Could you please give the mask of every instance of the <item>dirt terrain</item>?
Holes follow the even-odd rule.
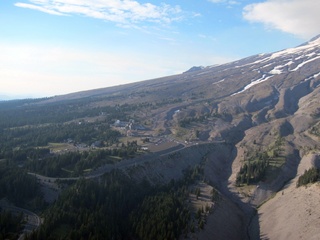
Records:
[[[207,183],[218,190],[222,198],[208,217],[204,230],[194,235],[195,239],[320,239],[319,222],[320,209],[319,204],[319,183],[296,189],[296,181],[303,172],[313,166],[317,166],[320,153],[320,110],[319,106],[320,84],[320,36],[295,48],[272,53],[256,55],[230,63],[167,77],[110,88],[61,96],[46,100],[43,104],[87,97],[98,98],[91,106],[115,106],[140,104],[145,107],[135,107],[130,116],[140,123],[144,123],[149,130],[149,135],[157,139],[150,148],[151,154],[137,159],[125,160],[115,166],[104,166],[94,171],[91,175],[98,176],[115,167],[122,169],[127,175],[137,180],[147,179],[152,183],[166,183],[173,179],[182,178],[184,170],[201,163],[204,167],[204,178]],[[250,161],[258,161],[263,152],[270,163],[261,179],[237,186],[236,181],[240,168]],[[167,139],[175,139],[175,143]]]
[[[320,208],[319,204],[320,194],[320,185],[319,183],[297,188],[296,184],[298,177],[313,166],[317,166],[319,163],[319,156],[314,154],[309,154],[302,159],[299,165],[298,172],[295,178],[291,180],[288,184],[271,199],[260,207],[258,211],[260,222],[261,239],[302,239],[307,240],[320,238],[320,234],[318,226],[320,226]]]

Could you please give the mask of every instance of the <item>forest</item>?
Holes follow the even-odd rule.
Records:
[[[16,239],[20,236],[19,235],[18,233],[22,230],[22,226],[21,224],[23,220],[23,218],[22,214],[16,215],[11,213],[11,212],[3,210],[2,211],[0,207],[0,240]]]
[[[51,99],[18,100],[16,101],[0,102],[0,132],[1,136],[0,141],[0,160],[4,161],[6,165],[11,167],[18,166],[23,167],[29,171],[53,177],[59,177],[78,176],[83,174],[85,170],[89,171],[102,165],[108,163],[113,163],[122,159],[134,157],[140,149],[136,141],[123,143],[118,140],[122,135],[118,130],[111,127],[111,124],[117,119],[128,120],[132,109],[143,107],[142,105],[129,105],[129,104],[109,106],[99,106],[91,107],[92,103],[98,99],[87,98],[79,100],[71,100],[61,103],[49,103],[46,105],[38,105],[38,101],[49,100]],[[69,151],[58,154],[53,154],[49,148],[49,144],[54,143],[68,143],[73,144],[76,151]],[[87,148],[98,142],[100,147],[92,149]],[[85,151],[77,146],[88,146]]]
[[[134,157],[140,148],[135,140],[131,142],[127,142],[127,144],[121,144],[117,147],[110,149],[93,149],[89,151],[84,150],[84,151],[67,152],[62,154],[57,154],[35,155],[31,156],[27,154],[23,156],[23,159],[28,159],[25,163],[25,168],[32,172],[44,175],[50,177],[74,177],[83,176],[84,174],[105,164],[113,164],[119,161],[124,158],[129,158]],[[45,149],[42,149],[42,153],[46,152]],[[29,152],[33,154],[38,151]]]
[[[168,184],[160,186],[153,186],[146,180],[139,182],[135,182],[130,179],[119,170],[115,170],[98,179],[87,180],[81,179],[66,189],[58,200],[44,212],[44,217],[45,221],[38,230],[29,235],[26,239],[137,239],[178,239],[181,234],[191,228],[190,215],[190,209],[186,203],[189,193],[188,186],[196,180],[200,178],[199,172],[196,168],[185,172],[185,177],[179,181],[172,181]]]
[[[0,177],[1,175],[0,182],[0,199],[5,198],[9,200],[13,203],[19,206],[26,206],[34,210],[37,209],[41,209],[45,204],[41,193],[39,184],[37,182],[36,178],[28,174],[24,169],[9,167],[4,168],[2,163],[0,166]]]
[[[236,179],[236,186],[240,186],[244,184],[250,185],[251,184],[255,184],[260,181],[264,181],[268,179],[268,177],[279,170],[286,159],[282,154],[283,138],[277,136],[274,142],[268,147],[266,151],[252,151],[249,156],[245,160],[238,173]],[[252,142],[255,144],[255,141]]]
[[[151,103],[129,104],[106,106],[94,103],[98,99],[88,98],[58,102],[53,102],[42,106],[40,102],[47,99],[30,99],[4,102],[0,102],[0,199],[5,199],[16,206],[33,211],[43,219],[43,224],[24,239],[178,239],[182,233],[186,234],[190,231],[195,231],[194,223],[188,200],[190,192],[189,186],[199,180],[202,173],[199,167],[191,168],[185,171],[183,179],[163,185],[151,185],[146,179],[137,182],[119,170],[114,170],[98,178],[90,179],[84,179],[85,174],[105,164],[113,164],[124,159],[130,159],[142,153],[137,141],[118,141],[124,135],[111,125],[118,119],[122,121],[130,121],[135,110],[147,108],[151,109],[183,101],[179,99],[166,99]],[[37,178],[28,172],[40,174],[49,177],[81,177],[76,181],[59,181],[58,185],[63,185],[59,198],[50,205],[44,201],[42,186]],[[23,226],[22,216],[17,216],[3,210],[0,216],[0,239],[16,239]],[[75,150],[53,152],[50,147],[52,143],[73,146]],[[198,217],[198,223],[203,228],[205,222]],[[99,147],[90,147],[95,142],[101,143]],[[77,147],[81,144],[87,147]],[[178,152],[169,156],[174,157]]]

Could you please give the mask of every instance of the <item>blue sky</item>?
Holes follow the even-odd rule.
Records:
[[[0,0],[0,94],[12,97],[40,97],[64,94],[84,90],[106,87],[181,73],[193,66],[205,66],[224,63],[259,53],[272,52],[299,45],[320,33],[319,16],[320,2],[313,0],[166,0],[159,1],[138,0]]]

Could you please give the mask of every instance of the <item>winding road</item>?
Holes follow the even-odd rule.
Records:
[[[25,235],[30,233],[35,230],[41,225],[41,221],[40,217],[36,214],[26,209],[20,208],[10,204],[9,202],[5,201],[0,201],[0,206],[1,208],[14,214],[18,214],[22,213],[23,215],[23,217],[26,223],[25,222],[24,228],[19,238],[17,239],[22,240],[25,238]]]
[[[177,146],[164,150],[155,153],[151,153],[144,155],[131,159],[126,159],[121,161],[114,164],[107,164],[100,167],[94,170],[86,175],[78,177],[49,177],[34,173],[28,171],[28,174],[35,176],[41,182],[47,185],[54,185],[56,180],[69,181],[83,179],[87,179],[96,178],[101,176],[105,173],[110,172],[115,169],[123,169],[137,165],[142,164],[151,160],[158,156],[163,156],[171,154],[182,150],[183,149],[195,146],[197,145],[208,144],[208,142],[196,142],[192,144],[188,145],[184,144],[180,142]],[[225,141],[223,141],[209,142],[212,143],[221,143]]]

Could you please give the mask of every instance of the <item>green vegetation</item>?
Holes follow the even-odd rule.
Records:
[[[44,223],[38,231],[29,236],[29,239],[124,239],[129,237],[131,233],[130,227],[129,216],[132,211],[146,195],[151,194],[152,188],[145,182],[138,184],[132,181],[127,177],[118,171],[107,174],[98,181],[81,179],[65,191],[55,204],[46,211]]]
[[[180,138],[181,138],[187,134],[189,132],[184,128],[179,127],[179,128],[176,129],[176,132],[175,137]]]
[[[209,116],[210,118],[210,114],[208,113],[197,117],[188,117],[183,119],[179,121],[179,126],[184,128],[191,124],[192,123],[199,123],[197,122],[203,123]]]
[[[304,174],[300,176],[297,183],[297,187],[298,187],[309,184],[310,183],[314,183],[318,181],[320,177],[320,174],[319,169],[318,169],[314,167],[308,170],[305,170]]]
[[[181,103],[183,100],[180,98],[168,98],[166,99],[162,99],[162,100],[155,103],[156,108],[157,107],[161,107],[171,104]]]
[[[254,162],[249,161],[242,166],[237,176],[236,183],[239,187],[242,184],[247,183],[245,184],[255,183],[261,180],[264,176],[267,168],[269,164],[267,160],[265,159],[261,159],[263,160],[252,161]]]
[[[313,126],[309,131],[310,133],[318,137],[320,137],[320,123],[319,122]],[[318,115],[317,117],[319,117]]]
[[[117,118],[125,121],[129,120],[132,109],[144,108],[144,105],[134,104],[131,105],[127,104],[111,106],[94,105],[93,102],[105,100],[97,98],[98,99],[86,99],[64,101],[63,103],[48,103],[44,105],[38,104],[39,100],[24,100],[4,102],[0,102],[0,133],[2,137],[0,139],[0,158],[13,168],[18,166],[30,171],[53,177],[59,177],[78,176],[102,165],[108,163],[113,163],[122,159],[134,157],[139,152],[139,147],[136,141],[128,142],[126,144],[119,141],[121,134],[117,129],[111,127],[111,125]],[[51,149],[55,149],[60,154],[52,154]],[[90,149],[91,146],[95,147],[98,143],[99,148]]]
[[[0,210],[0,240],[5,240],[3,239],[10,240],[18,239],[19,235],[18,233],[22,230],[22,224],[23,216],[22,214],[16,215],[12,214],[11,212],[5,211],[1,211],[1,207]]]
[[[190,184],[201,179],[204,171],[200,166],[192,167],[184,172],[184,178],[178,181],[173,180],[163,186],[151,186],[146,180],[136,182],[118,169],[95,179],[84,179],[68,181],[39,181],[27,172],[32,172],[51,177],[79,177],[105,164],[112,164],[122,160],[134,157],[140,154],[140,147],[136,141],[126,141],[122,139],[126,131],[111,125],[118,119],[127,122],[134,117],[139,121],[139,113],[165,106],[183,102],[181,98],[168,98],[151,102],[117,104],[125,97],[117,94],[113,96],[101,96],[50,103],[51,99],[23,100],[8,102],[0,102],[0,198],[6,198],[9,202],[21,207],[35,211],[43,217],[44,223],[25,239],[178,239],[181,233],[187,233],[192,229],[191,216],[188,201]],[[16,239],[17,235],[10,234],[20,232],[21,219],[2,211],[0,239]],[[47,192],[59,191],[59,198],[49,206],[44,200],[41,188],[50,188],[55,187]],[[181,152],[175,152],[168,155],[172,160],[181,158]],[[204,228],[205,221],[199,216],[197,229]],[[49,100],[46,104],[40,102],[44,100]],[[150,140],[145,136],[145,144]]]
[[[186,117],[178,121],[178,125],[183,128],[189,127],[191,124],[196,123],[205,123],[209,120],[221,118],[222,119],[227,119],[231,117],[226,113],[221,114],[217,113],[217,109],[215,109],[210,112],[202,113],[197,116],[190,117]]]
[[[52,205],[45,213],[44,217],[45,221],[37,231],[28,236],[28,239],[130,239],[178,239],[181,233],[187,231],[191,228],[190,221],[190,213],[187,202],[188,194],[188,187],[194,180],[198,179],[201,172],[200,166],[195,168],[187,170],[183,179],[177,182],[173,180],[168,184],[164,186],[150,186],[147,181],[135,182],[120,171],[114,171],[105,175],[98,180],[89,180],[81,179],[70,187],[66,189],[57,202]]]
[[[189,219],[190,217],[190,213],[184,202],[186,198],[183,192],[161,192],[153,196],[147,197],[143,202],[141,206],[132,214],[133,227],[135,235],[141,240],[156,239],[162,240],[163,239],[178,239],[182,231],[187,228]]]
[[[111,164],[124,158],[132,157],[136,154],[139,149],[136,140],[131,142],[127,142],[127,144],[121,144],[117,149],[116,147],[109,149],[95,149],[90,151],[74,152],[67,152],[63,154],[50,155],[46,156],[42,156],[39,162],[39,155],[31,156],[30,157],[27,153],[24,157],[24,159],[28,159],[26,162],[26,167],[29,171],[41,174],[46,176],[53,177],[75,177],[83,175],[83,173],[89,169],[94,169],[104,164]],[[39,151],[45,152],[45,149],[40,149]]]
[[[215,202],[219,200],[219,193],[218,192],[214,187],[211,192],[212,196],[211,197],[213,202]]]
[[[27,206],[32,209],[41,209],[45,205],[40,191],[40,187],[35,177],[28,175],[26,171],[19,168],[8,167],[4,168],[0,168],[0,199],[5,197],[17,205],[22,206]]]
[[[3,136],[5,136],[2,140],[2,146],[9,148],[9,146],[19,147],[21,148],[28,147],[45,146],[52,142],[64,142],[68,139],[72,139],[76,143],[85,143],[89,145],[94,142],[98,140],[102,140],[106,146],[111,145],[116,142],[120,136],[119,132],[111,129],[109,124],[103,123],[85,123],[81,124],[72,122],[67,124],[59,123],[50,124],[38,126],[29,126],[14,128],[7,128],[2,131]]]
[[[240,169],[237,175],[236,182],[236,186],[240,186],[244,184],[254,184],[260,181],[265,180],[272,179],[279,171],[279,170],[285,161],[285,157],[281,156],[282,151],[283,139],[279,136],[274,143],[275,144],[270,145],[267,151],[261,153],[255,152],[251,153],[252,157],[248,158]]]

